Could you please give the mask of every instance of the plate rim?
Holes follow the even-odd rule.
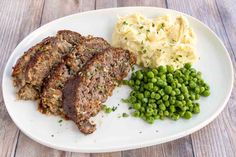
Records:
[[[94,10],[93,10],[71,14],[51,21],[41,26],[34,30],[30,33],[23,39],[19,42],[13,51],[8,59],[3,72],[2,85],[2,92],[4,104],[6,107],[8,113],[15,124],[22,132],[33,140],[39,143],[48,147],[53,148],[58,150],[74,152],[89,153],[94,153],[111,152],[122,151],[140,148],[146,147],[150,146],[164,143],[178,139],[186,136],[199,130],[207,125],[211,122],[222,112],[226,105],[231,95],[233,87],[234,81],[234,73],[232,61],[230,57],[229,53],[221,39],[218,37],[216,33],[212,30],[205,24],[196,18],[192,16],[182,12],[172,9],[163,8],[159,7],[137,6],[131,6],[129,7],[117,7]],[[3,89],[3,85],[5,81],[7,74],[7,68],[12,65],[9,65],[11,59],[12,61],[13,54],[16,49],[21,46],[24,41],[28,39],[35,31],[39,31],[44,28],[51,24],[51,23],[59,21],[63,19],[78,15],[94,13],[112,10],[133,9],[145,9],[143,10],[150,9],[150,8],[159,10],[175,12],[177,13],[193,19],[205,27],[220,43],[220,44],[226,53],[226,56],[229,61],[230,69],[228,70],[232,73],[231,80],[230,89],[223,103],[216,111],[213,115],[209,116],[209,118],[196,126],[184,131],[182,131],[177,134],[163,138],[161,141],[159,137],[158,139],[148,140],[144,142],[140,142],[138,143],[121,146],[112,146],[108,148],[90,149],[89,148],[77,149],[59,146],[54,143],[54,144],[47,142],[41,138],[38,138],[34,136],[27,132],[24,128],[20,127],[18,123],[16,123],[15,119],[11,112],[9,112],[9,110],[8,106],[5,102],[6,97],[5,93]]]

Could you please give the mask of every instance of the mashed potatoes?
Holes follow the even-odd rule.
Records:
[[[153,19],[149,19],[140,14],[132,14],[125,17],[120,17],[115,27],[112,38],[112,44],[113,46],[125,48],[133,52],[137,55],[137,64],[141,65],[145,67],[157,67],[160,65],[172,65],[178,68],[179,67],[183,66],[184,63],[192,63],[196,61],[197,57],[194,46],[195,42],[195,36],[193,30],[189,26],[188,21],[184,17],[180,16],[175,18],[171,18],[170,16],[161,16]]]

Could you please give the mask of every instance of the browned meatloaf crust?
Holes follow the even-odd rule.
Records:
[[[64,62],[60,63],[56,66],[53,69],[49,75],[45,80],[45,82],[42,88],[41,100],[40,101],[39,110],[44,113],[49,114],[60,115],[64,118],[64,113],[62,107],[62,90],[66,81],[70,78],[74,76],[80,70],[82,66],[96,54],[103,51],[110,46],[104,39],[96,37],[90,37],[86,39],[74,49],[71,53],[67,54],[64,58]]]
[[[96,129],[96,125],[89,122],[90,117],[96,115],[101,108],[101,103],[106,101],[107,97],[112,95],[113,90],[117,84],[117,81],[119,81],[126,77],[132,66],[136,60],[134,55],[127,50],[125,50],[118,48],[107,48],[103,53],[99,53],[92,58],[82,69],[76,77],[67,81],[63,90],[63,108],[66,115],[76,123],[81,132],[88,134],[93,133]]]
[[[14,85],[20,88],[18,92],[18,98],[28,100],[33,100],[39,98],[39,93],[43,80],[48,74],[53,65],[61,61],[61,58],[66,54],[70,52],[76,44],[83,40],[83,37],[78,33],[66,30],[62,30],[57,33],[56,37],[49,37],[44,40],[40,43],[28,50],[18,61],[16,65],[13,69],[12,75],[13,77]]]

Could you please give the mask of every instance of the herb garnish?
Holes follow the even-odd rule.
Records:
[[[122,113],[122,117],[129,117],[129,114],[125,113]]]
[[[125,21],[124,20],[123,25],[127,25],[129,24]]]
[[[60,123],[63,121],[63,120],[62,119],[57,122]]]

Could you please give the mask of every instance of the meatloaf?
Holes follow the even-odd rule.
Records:
[[[82,66],[96,54],[102,52],[107,48],[111,46],[103,39],[98,37],[88,37],[71,52],[64,57],[64,61],[55,66],[49,75],[45,80],[45,83],[43,84],[42,91],[39,108],[40,111],[47,114],[59,115],[65,118],[64,113],[62,107],[62,92],[64,85],[67,80],[75,75],[80,70]]]
[[[44,79],[48,74],[53,65],[61,61],[62,57],[70,52],[76,44],[80,43],[84,38],[78,33],[66,30],[62,30],[57,33],[56,37],[49,37],[45,39],[41,42],[30,49],[26,52],[24,54],[17,62],[17,63],[13,69],[12,75],[13,77],[13,81],[15,86],[20,88],[18,92],[18,98],[26,100],[33,100],[39,98],[39,91],[41,90],[41,86]]]
[[[104,51],[95,55],[82,69],[77,76],[72,79],[68,80],[65,84],[63,91],[63,108],[65,113],[68,118],[74,121],[77,125],[80,131],[86,134],[90,134],[96,130],[96,125],[89,122],[90,116],[95,116],[101,109],[101,103],[106,101],[107,97],[112,95],[113,90],[117,84],[117,81],[119,81],[126,77],[132,66],[136,60],[135,56],[127,50],[119,48],[109,48]]]

